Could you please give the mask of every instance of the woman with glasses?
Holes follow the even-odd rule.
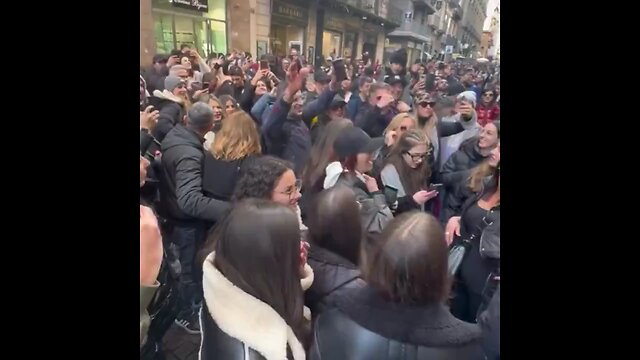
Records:
[[[252,161],[245,168],[236,186],[231,200],[235,202],[248,198],[254,198],[267,199],[288,206],[300,216],[300,210],[298,204],[301,197],[301,181],[296,178],[292,164],[284,160],[270,156],[262,156]],[[306,228],[300,220],[300,224],[301,230],[306,230]]]
[[[498,143],[484,163],[473,170],[464,187],[469,194],[460,211],[450,218],[446,226],[445,237],[448,244],[463,244],[466,248],[464,256],[455,276],[454,297],[451,309],[453,314],[459,319],[469,322],[476,322],[478,314],[482,311],[482,303],[488,303],[499,283],[500,275],[499,241],[500,227],[500,147]]]
[[[434,189],[429,191],[427,186],[431,170],[426,161],[429,151],[429,142],[424,132],[416,129],[406,131],[393,148],[384,168],[381,173],[381,179],[385,188],[391,188],[397,195],[397,205],[395,208],[395,215],[412,210],[420,209],[424,211],[425,207],[425,203],[437,196],[438,192]]]
[[[499,118],[500,110],[499,106],[497,103],[497,93],[493,87],[488,87],[482,92],[482,96],[477,106],[476,110],[478,118],[478,123],[484,127],[488,123],[496,120]]]

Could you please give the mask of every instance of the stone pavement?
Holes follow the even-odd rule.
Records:
[[[201,340],[199,335],[193,335],[188,333],[181,328],[174,324],[173,324],[166,334],[163,340],[163,349],[167,360],[198,360],[198,353]]]

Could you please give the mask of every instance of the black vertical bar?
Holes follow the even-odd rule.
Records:
[[[325,11],[322,6],[321,1],[318,1],[318,4],[316,18],[316,38],[315,61],[315,66],[317,70],[324,63],[323,52],[323,41],[324,19]]]

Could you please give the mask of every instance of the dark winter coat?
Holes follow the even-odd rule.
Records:
[[[166,90],[162,92],[156,90],[153,94],[154,96],[150,98],[150,102],[153,100],[156,110],[159,110],[159,115],[157,124],[152,133],[158,142],[162,142],[167,134],[178,124],[181,122],[185,114],[185,108],[184,110],[183,100],[174,95]]]
[[[263,124],[262,130],[263,142],[266,146],[266,154],[273,155],[293,163],[295,174],[301,175],[310,153],[311,147],[311,140],[308,127],[302,119],[297,119],[289,115],[291,104],[287,103],[281,98],[276,102],[271,110],[266,124]]]
[[[385,130],[389,123],[388,116],[382,113],[382,109],[367,102],[362,104],[360,108],[360,112],[355,116],[354,125],[362,129],[371,137],[382,137]]]
[[[466,183],[475,167],[481,164],[486,157],[481,154],[478,145],[478,138],[474,137],[469,139],[462,143],[460,147],[447,161],[444,165],[440,174],[440,179],[446,190],[446,194],[444,207],[447,207],[448,201],[455,201],[452,199],[457,188]]]
[[[335,307],[337,301],[344,293],[350,289],[362,288],[366,285],[357,266],[341,256],[318,246],[313,243],[308,255],[308,264],[314,269],[314,281],[310,288],[305,292],[305,305],[309,307],[313,316],[316,317],[324,311]]]
[[[160,91],[164,90],[164,86],[162,88],[157,87],[161,82],[164,84],[164,80],[169,74],[169,69],[165,66],[158,72],[153,65],[142,74],[145,80],[147,85],[147,91],[151,94],[156,90],[160,90]]]
[[[463,322],[455,318],[443,304],[424,307],[408,306],[386,302],[372,288],[366,287],[361,289],[351,290],[338,302],[338,308],[324,313],[316,320],[314,327],[314,339],[310,353],[310,360],[340,359],[361,360],[424,360],[483,359],[481,344],[481,332],[477,325]]]
[[[228,203],[207,197],[203,194],[202,183],[202,172],[205,157],[203,145],[204,139],[195,132],[179,124],[171,130],[162,143],[162,172],[160,184],[161,202],[168,218],[175,220],[190,220],[195,219],[216,222],[224,215],[229,207]]]
[[[256,158],[251,156],[232,161],[228,161],[215,159],[210,152],[206,152],[205,155],[202,184],[203,192],[206,196],[223,201],[230,201],[232,195],[236,184],[241,175],[250,163]]]
[[[487,360],[495,360],[500,359],[500,285],[498,285],[497,289],[493,296],[486,311],[485,311],[479,316],[478,323],[482,330],[483,346]]]

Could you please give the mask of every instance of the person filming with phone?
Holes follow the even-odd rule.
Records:
[[[429,152],[428,139],[424,132],[418,129],[413,129],[405,132],[393,147],[384,167],[381,173],[381,181],[386,188],[391,188],[396,194],[397,204],[390,204],[395,210],[396,215],[407,211],[420,209],[424,212],[426,203],[438,195],[438,186],[427,187],[431,170],[426,160]]]

